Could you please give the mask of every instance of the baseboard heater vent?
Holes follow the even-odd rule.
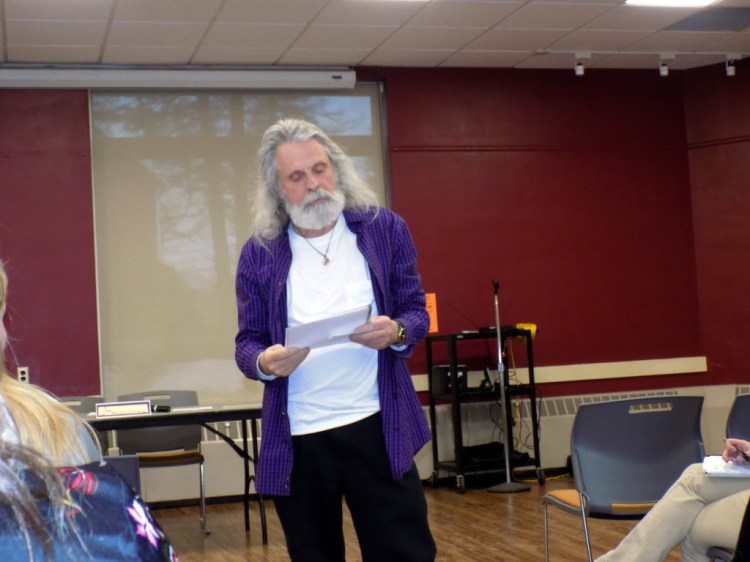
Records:
[[[620,393],[614,394],[584,395],[564,397],[544,398],[540,399],[538,403],[538,414],[540,418],[564,416],[574,416],[580,405],[588,403],[593,403],[635,398],[642,398],[668,396],[678,396],[677,391],[671,390],[665,391],[655,391],[631,393],[624,394]],[[522,419],[530,419],[531,415],[529,398],[518,401],[518,413]]]

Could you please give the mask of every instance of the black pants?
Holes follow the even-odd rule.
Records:
[[[393,480],[385,447],[380,413],[353,424],[318,433],[293,437],[294,462],[290,496],[273,498],[284,531],[290,556],[294,562],[337,562],[346,560],[343,533],[342,496],[346,500],[356,531],[364,562],[432,562],[436,555],[436,547],[429,529],[424,491],[415,466],[400,480]]]
[[[741,525],[740,531],[732,562],[746,562],[750,561],[750,503],[745,511]]]

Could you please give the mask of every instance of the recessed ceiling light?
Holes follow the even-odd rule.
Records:
[[[709,6],[718,0],[625,0],[627,5],[658,7],[692,7],[696,8]]]

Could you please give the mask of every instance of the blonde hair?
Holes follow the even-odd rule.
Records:
[[[2,309],[7,297],[7,276],[2,261],[0,261],[0,311]]]
[[[41,387],[31,384],[19,382],[6,372],[4,349],[0,345],[0,395],[4,402],[0,407],[6,407],[15,424],[20,444],[36,451],[55,466],[76,465],[84,464],[92,461],[87,447],[82,438],[87,432],[95,444],[99,444],[94,430],[74,412]],[[5,304],[7,297],[7,276],[2,261],[0,261],[0,311]]]
[[[46,459],[33,450],[13,442],[0,442],[0,502],[8,511],[5,524],[22,538],[25,547],[27,559],[32,562],[36,560],[35,545],[41,547],[43,560],[51,560],[54,556],[54,540],[59,539],[65,541],[67,537],[83,545],[79,533],[67,516],[68,506],[74,506],[58,474]],[[45,523],[45,513],[39,509],[39,502],[49,501],[50,509],[46,511],[50,527]],[[35,477],[30,480],[29,473]]]
[[[73,466],[93,462],[82,438],[87,432],[96,444],[97,436],[91,427],[74,412],[51,395],[44,389],[32,384],[19,382],[5,373],[0,380],[0,392],[17,428],[19,442],[43,455],[54,466]]]

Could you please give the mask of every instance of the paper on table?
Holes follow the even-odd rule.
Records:
[[[362,307],[320,320],[286,328],[285,347],[304,347],[317,348],[349,341],[349,337],[357,327],[368,322],[372,306],[367,305]]]

